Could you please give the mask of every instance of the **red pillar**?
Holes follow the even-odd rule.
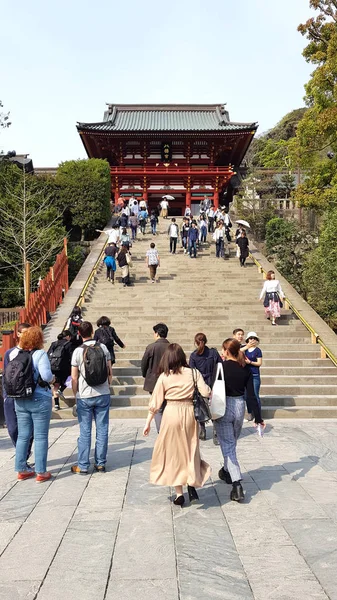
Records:
[[[147,204],[148,201],[148,194],[147,190],[143,190],[143,198]]]
[[[3,368],[3,362],[4,356],[6,351],[13,347],[15,345],[13,331],[11,330],[7,330],[9,331],[3,331],[2,334],[2,341],[1,352],[0,363],[0,367]]]
[[[117,188],[114,192],[114,197],[115,205],[119,204],[118,203],[119,195],[119,191]]]
[[[215,189],[213,197],[213,203],[216,211],[219,207],[219,191]]]
[[[186,207],[191,207],[191,193],[190,191],[186,191]]]

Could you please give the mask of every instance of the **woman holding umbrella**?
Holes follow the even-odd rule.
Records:
[[[160,204],[161,206],[161,218],[162,216],[165,220],[168,216],[169,202],[169,200],[174,200],[174,197],[170,195],[164,195]]]

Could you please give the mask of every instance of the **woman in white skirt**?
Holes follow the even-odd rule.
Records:
[[[279,280],[275,279],[275,275],[274,271],[270,270],[267,274],[260,296],[260,300],[264,300],[263,301],[266,317],[272,321],[272,325],[276,326],[276,319],[280,317],[280,310],[283,306],[282,300],[284,299],[284,294],[281,288]]]

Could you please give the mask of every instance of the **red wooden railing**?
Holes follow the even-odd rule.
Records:
[[[45,278],[41,280],[38,289],[30,294],[27,307],[20,309],[19,315],[19,319],[16,324],[13,331],[2,331],[2,344],[0,347],[0,370],[2,367],[3,356],[6,350],[14,345],[16,337],[17,327],[20,322],[27,322],[33,325],[44,325],[48,322],[47,313],[53,313],[62,301],[64,295],[68,290],[69,285],[68,280],[67,240],[65,238],[63,250],[57,255],[55,263],[50,269]]]

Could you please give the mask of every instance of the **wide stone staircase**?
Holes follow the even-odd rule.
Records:
[[[194,335],[198,332],[204,332],[207,336],[209,346],[216,347],[220,352],[222,341],[231,335],[234,328],[241,327],[247,332],[253,330],[259,335],[263,358],[261,396],[264,418],[308,417],[337,417],[337,369],[329,359],[320,359],[320,346],[311,344],[310,334],[290,310],[282,309],[282,316],[277,327],[273,327],[265,318],[262,304],[257,300],[264,281],[255,266],[249,258],[246,268],[241,268],[232,242],[230,258],[225,260],[215,258],[215,246],[209,234],[207,243],[202,246],[195,260],[184,254],[178,242],[176,255],[169,254],[169,242],[166,232],[170,221],[160,219],[159,234],[154,238],[149,232],[137,239],[131,250],[133,263],[131,271],[133,285],[126,288],[122,287],[119,270],[114,286],[106,280],[104,267],[100,269],[92,289],[88,291],[83,310],[85,319],[95,324],[101,315],[108,315],[118,335],[126,345],[125,349],[116,348],[116,363],[113,369],[113,379],[111,389],[111,418],[146,417],[149,394],[143,390],[143,380],[140,369],[140,361],[146,346],[153,341],[153,324],[164,321],[169,327],[169,341],[180,343],[188,356],[193,350]],[[161,266],[158,270],[159,282],[151,284],[145,262],[145,255],[151,241],[155,241],[161,260]],[[67,390],[67,406],[53,416],[60,418],[69,418],[73,399]]]

